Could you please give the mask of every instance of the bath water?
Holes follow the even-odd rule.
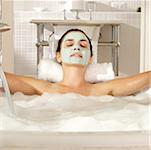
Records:
[[[0,130],[12,130],[19,131],[17,130],[44,131],[53,131],[70,132],[74,132],[81,131],[79,132],[92,131],[116,131],[147,130],[151,129],[149,118],[151,118],[149,111],[151,104],[151,97],[145,93],[141,93],[137,95],[133,96],[118,97],[108,96],[101,96],[97,97],[91,96],[88,97],[73,93],[63,94],[51,94],[45,93],[40,96],[27,96],[21,93],[15,93],[12,97],[14,103],[16,115],[18,117],[14,118],[10,117],[7,108],[7,101],[5,97],[0,97]]]

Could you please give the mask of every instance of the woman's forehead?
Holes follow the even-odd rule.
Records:
[[[65,36],[63,40],[64,41],[68,40],[68,39],[72,40],[70,39],[77,40],[87,40],[88,41],[87,37],[85,36],[86,35],[81,32],[77,31],[73,31],[71,32],[70,32],[66,35]]]

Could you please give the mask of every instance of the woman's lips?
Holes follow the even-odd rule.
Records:
[[[70,56],[71,57],[77,57],[82,58],[82,55],[78,53],[75,53]]]

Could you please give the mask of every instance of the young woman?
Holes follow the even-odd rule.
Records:
[[[86,34],[82,31],[78,29],[70,29],[64,34],[59,41],[56,56],[57,61],[62,64],[63,72],[63,80],[58,83],[51,83],[47,81],[41,80],[34,78],[22,76],[14,75],[16,74],[5,73],[9,86],[11,93],[20,92],[28,95],[39,94],[43,94],[44,92],[53,93],[63,93],[74,92],[79,94],[88,96],[90,95],[97,96],[104,95],[123,96],[133,94],[142,90],[146,88],[150,87],[151,73],[150,71],[142,73],[129,77],[124,78],[120,78],[105,82],[101,83],[93,84],[87,83],[84,78],[84,75],[88,64],[92,62],[92,57],[93,55],[92,50],[92,46],[90,40]]]

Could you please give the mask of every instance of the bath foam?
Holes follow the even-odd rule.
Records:
[[[147,130],[151,129],[149,125],[149,119],[151,116],[149,109],[151,105],[151,97],[145,93],[141,93],[135,96],[116,97],[110,96],[101,96],[97,97],[91,96],[88,97],[73,93],[63,94],[51,94],[45,93],[41,96],[26,96],[21,93],[17,93],[12,96],[14,101],[15,107],[17,114],[17,118],[11,118],[7,112],[6,101],[5,97],[0,97],[0,130],[17,130],[34,131],[48,131],[75,132],[79,131],[83,132],[87,131],[91,132],[92,131],[122,131]]]

